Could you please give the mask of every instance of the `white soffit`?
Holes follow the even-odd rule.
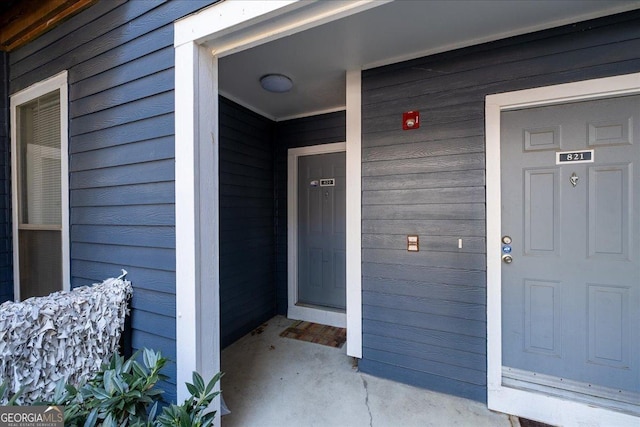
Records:
[[[278,119],[308,114],[318,111],[341,109],[345,104],[345,71],[351,69],[364,69],[534,31],[639,8],[640,2],[627,0],[540,0],[504,1],[500,0],[420,1],[401,0],[386,4],[380,3],[368,10],[332,22],[262,44],[256,39],[254,47],[220,58],[220,90],[233,99],[269,117]],[[290,77],[295,85],[291,92],[279,94],[268,93],[260,88],[259,77],[269,73],[281,73]]]

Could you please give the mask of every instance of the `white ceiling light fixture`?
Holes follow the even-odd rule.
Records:
[[[292,80],[288,76],[281,74],[266,74],[260,78],[260,83],[262,88],[267,91],[275,93],[284,93],[288,92],[292,89],[293,85]]]

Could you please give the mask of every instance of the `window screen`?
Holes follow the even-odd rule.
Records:
[[[62,214],[61,197],[61,158],[60,99],[59,92],[55,91],[17,107],[17,118],[18,194],[18,231],[20,282],[20,295],[22,299],[37,295],[44,295],[62,288],[61,221]]]

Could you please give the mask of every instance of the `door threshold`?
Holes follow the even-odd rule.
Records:
[[[502,380],[503,386],[528,391],[549,395],[587,404],[594,407],[603,408],[635,416],[640,416],[640,406],[636,403],[640,401],[640,394],[628,391],[624,391],[566,379],[561,379],[551,376],[503,366],[503,376]]]
[[[299,303],[293,306],[289,306],[287,316],[290,319],[307,321],[342,328],[346,328],[346,312],[335,308],[306,305]]]

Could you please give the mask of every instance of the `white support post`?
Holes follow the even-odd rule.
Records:
[[[176,98],[175,119],[175,183],[176,235],[176,353],[178,401],[182,401],[186,395],[185,381],[190,380],[191,374],[197,367],[196,351],[198,342],[195,326],[197,315],[196,303],[197,299],[196,224],[196,196],[194,180],[196,135],[194,126],[196,113],[197,67],[197,46],[193,43],[187,43],[175,48],[175,89],[181,96]]]
[[[207,380],[220,370],[218,338],[219,334],[218,267],[218,194],[217,179],[218,163],[215,136],[217,132],[217,98],[209,95],[217,92],[217,61],[206,49],[193,42],[188,42],[176,47],[175,79],[176,93],[175,122],[176,200],[176,352],[178,402],[183,401],[188,395],[184,382],[191,382],[192,371],[198,371]],[[214,403],[214,409],[219,409],[219,401]]]
[[[347,315],[347,354],[353,357],[362,358],[362,277],[361,254],[361,135],[361,70],[354,70],[346,72],[346,163],[347,173],[346,206],[347,226],[346,243]]]

